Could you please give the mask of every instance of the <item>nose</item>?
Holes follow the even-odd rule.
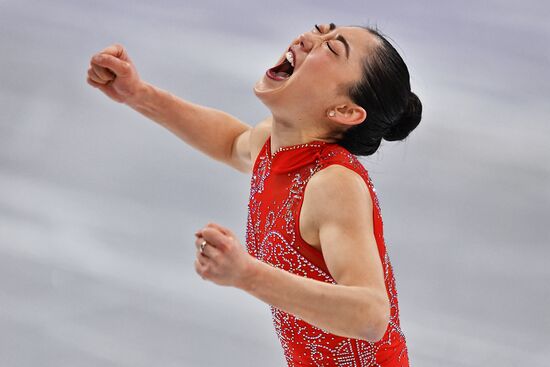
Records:
[[[306,52],[308,52],[315,47],[315,44],[319,42],[321,37],[317,37],[315,36],[310,32],[307,33],[302,33],[298,38],[299,43],[301,48]]]

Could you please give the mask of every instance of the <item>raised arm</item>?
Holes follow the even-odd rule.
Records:
[[[252,168],[254,153],[259,149],[255,146],[260,143],[261,139],[271,127],[271,121],[270,117],[253,127],[243,122],[228,113],[212,108],[188,102],[164,90],[144,81],[139,77],[136,68],[122,45],[116,44],[104,49],[91,58],[87,81],[91,85],[99,89],[113,100],[125,104],[169,130],[188,144],[212,158],[221,162],[225,163],[241,172],[250,173]]]

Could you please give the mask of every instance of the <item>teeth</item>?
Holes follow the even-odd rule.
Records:
[[[290,51],[289,50],[286,54],[286,58],[290,63],[293,68],[294,66],[294,62],[293,53]]]

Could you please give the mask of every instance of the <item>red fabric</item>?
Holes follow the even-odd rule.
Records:
[[[249,253],[260,260],[287,271],[320,281],[337,284],[330,274],[321,252],[304,241],[299,232],[299,218],[305,186],[313,174],[332,164],[342,165],[357,172],[364,178],[374,203],[373,208],[374,232],[383,268],[386,287],[391,306],[391,318],[383,338],[376,342],[344,337],[329,333],[275,307],[270,306],[276,333],[280,341],[289,367],[308,366],[335,366],[358,367],[368,366],[391,367],[404,367],[409,365],[405,336],[400,327],[397,292],[392,268],[383,237],[383,225],[378,200],[367,171],[353,154],[336,144],[318,141],[283,148],[271,155],[271,137],[269,137],[262,148],[254,164],[251,184],[246,235],[246,246]]]

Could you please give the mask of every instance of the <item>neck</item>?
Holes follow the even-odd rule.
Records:
[[[308,143],[314,140],[330,142],[332,141],[322,137],[327,134],[321,131],[308,128],[312,125],[304,124],[299,128],[285,120],[273,115],[271,134],[271,152],[276,152],[279,148],[289,146]],[[299,123],[302,124],[303,120]]]

